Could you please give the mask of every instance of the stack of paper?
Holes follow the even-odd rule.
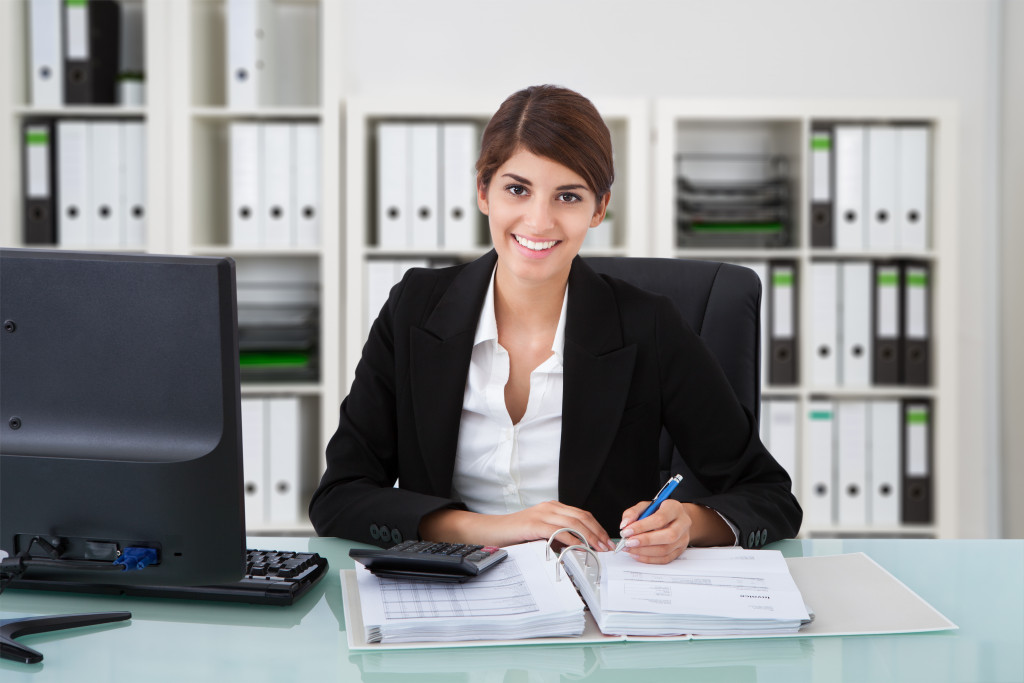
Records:
[[[434,641],[498,640],[580,635],[584,628],[584,606],[570,580],[555,581],[555,560],[546,561],[543,541],[506,548],[509,557],[480,576],[463,583],[448,583],[378,578],[357,563],[357,581],[366,641],[370,643],[396,643]]]
[[[602,632],[606,634],[653,636],[690,634],[713,635],[749,635],[794,633],[811,618],[781,552],[772,550],[748,550],[740,548],[690,548],[677,560],[666,565],[649,565],[637,561],[627,554],[600,553],[600,582],[593,567],[584,567],[581,554],[570,552],[565,555],[565,565],[592,612]]]

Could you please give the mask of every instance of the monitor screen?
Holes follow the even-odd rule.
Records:
[[[0,252],[0,499],[0,549],[10,556],[26,551],[43,566],[30,565],[23,580],[102,584],[209,584],[240,580],[244,572],[245,556],[235,264],[227,258],[84,253],[3,248]],[[140,571],[107,570],[105,566],[138,552],[153,562]]]

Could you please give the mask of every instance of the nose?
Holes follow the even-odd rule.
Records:
[[[546,202],[540,201],[532,201],[527,209],[525,217],[525,223],[528,228],[536,232],[543,232],[551,229],[554,225],[554,216],[550,206]]]

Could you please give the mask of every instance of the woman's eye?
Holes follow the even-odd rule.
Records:
[[[581,199],[579,195],[572,193],[566,192],[558,195],[558,200],[562,202],[569,203],[573,203],[581,201]]]
[[[524,196],[529,192],[525,186],[516,184],[512,184],[507,186],[506,187],[506,191],[515,196]]]

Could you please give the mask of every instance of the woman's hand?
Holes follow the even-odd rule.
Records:
[[[589,512],[554,501],[547,501],[514,513],[503,515],[488,515],[458,510],[439,510],[423,518],[420,527],[420,536],[427,540],[458,542],[504,546],[540,539],[546,540],[556,531],[562,528],[572,528],[583,534],[589,544],[597,550],[610,550],[614,548],[607,533]],[[574,536],[564,532],[557,539],[572,546],[580,541]]]
[[[636,521],[649,504],[649,500],[640,502],[625,511],[620,525],[622,538],[627,540],[625,550],[640,561],[655,564],[665,564],[679,557],[688,545],[731,545],[734,541],[734,535],[726,522],[714,511],[699,505],[668,499],[661,504],[656,512],[642,520]]]
[[[625,550],[642,562],[656,564],[665,564],[679,557],[689,544],[692,521],[684,504],[674,499],[667,499],[659,506],[658,510],[643,520],[637,521],[651,501],[641,501],[625,511],[620,525],[622,537],[625,541]]]

